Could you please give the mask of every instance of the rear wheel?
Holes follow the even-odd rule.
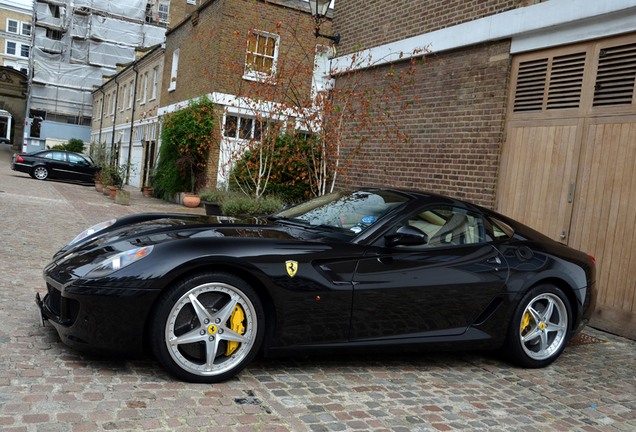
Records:
[[[43,166],[36,166],[32,171],[32,177],[33,177],[39,180],[44,180],[48,177],[49,173],[47,168]]]
[[[232,275],[224,273],[204,273],[189,278],[179,283],[167,292],[159,302],[151,323],[150,332],[152,349],[163,366],[180,379],[192,382],[214,383],[225,380],[237,374],[253,359],[263,339],[264,327],[264,311],[257,295],[252,288],[242,280]]]
[[[504,347],[506,355],[515,363],[521,366],[534,368],[543,367],[553,362],[562,352],[566,346],[571,316],[571,309],[568,299],[560,289],[550,284],[541,284],[531,289],[524,297],[516,309],[509,326],[506,342]]]

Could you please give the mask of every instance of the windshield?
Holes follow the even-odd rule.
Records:
[[[312,226],[317,226],[331,228],[355,235],[363,231],[404,203],[411,199],[407,196],[384,190],[359,190],[355,191],[343,191],[330,194],[302,203],[291,208],[280,211],[273,216],[280,220],[286,220]]]

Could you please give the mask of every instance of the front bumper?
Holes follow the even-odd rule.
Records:
[[[74,348],[89,350],[116,352],[139,355],[143,350],[143,336],[147,317],[158,294],[158,290],[119,288],[106,288],[100,289],[69,285],[61,286],[57,285],[47,278],[47,293],[42,299],[39,293],[36,294],[36,303],[39,309],[43,326],[47,322],[53,325],[58,333],[62,342]]]

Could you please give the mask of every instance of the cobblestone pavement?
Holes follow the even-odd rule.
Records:
[[[59,431],[138,430],[270,432],[289,431],[449,431],[453,430],[594,431],[636,430],[636,342],[588,328],[584,330],[583,344],[571,345],[554,365],[538,370],[522,370],[500,361],[496,354],[476,352],[369,356],[342,356],[257,360],[236,378],[223,384],[209,385],[182,383],[169,376],[153,358],[134,359],[106,358],[82,354],[62,344],[52,326],[40,327],[34,296],[45,291],[41,272],[51,255],[89,225],[130,213],[163,211],[192,212],[184,207],[145,197],[133,190],[131,207],[118,205],[89,186],[60,181],[38,181],[9,169],[10,148],[0,144],[0,422],[1,431]]]

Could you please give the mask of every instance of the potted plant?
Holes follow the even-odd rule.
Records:
[[[222,214],[230,216],[246,217],[253,216],[263,216],[268,215],[282,209],[285,204],[283,200],[275,196],[269,196],[257,198],[249,196],[243,195],[229,198],[222,202],[221,206]]]
[[[101,192],[102,192],[103,188],[103,181],[102,183],[103,174],[101,170],[95,173],[94,181],[95,183],[95,187],[96,191]]]
[[[104,166],[100,172],[101,174],[102,187],[102,191],[104,195],[109,195],[110,191],[110,186],[112,186],[113,180],[112,175],[112,171],[110,166]]]
[[[115,191],[113,198],[115,199],[115,203],[123,205],[129,205],[130,201],[130,191],[124,190],[124,185],[130,173],[134,172],[134,165],[131,163],[124,163],[126,164],[121,164],[114,169],[114,175],[113,175]]]
[[[204,205],[206,211],[206,215],[217,216],[222,215],[221,209],[221,205],[224,200],[229,196],[230,192],[225,191],[221,189],[217,189],[213,190],[207,190],[199,194],[201,201]]]

